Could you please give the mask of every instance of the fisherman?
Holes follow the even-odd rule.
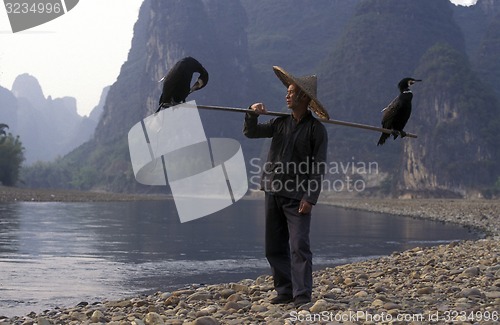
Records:
[[[243,133],[249,138],[273,138],[261,180],[261,187],[265,194],[265,254],[271,268],[277,296],[271,300],[271,304],[287,304],[293,302],[296,307],[311,302],[313,281],[312,276],[312,255],[309,236],[312,208],[317,202],[321,189],[323,175],[325,171],[327,148],[327,133],[323,124],[313,116],[308,108],[321,118],[328,119],[328,113],[316,97],[317,89],[317,76],[295,77],[276,65],[273,70],[287,88],[286,103],[292,114],[273,119],[265,123],[258,123],[258,116],[267,112],[264,103],[254,103],[250,108],[253,112],[246,113]]]

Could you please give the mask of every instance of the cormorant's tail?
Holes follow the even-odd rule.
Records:
[[[379,140],[377,144],[377,146],[382,145],[385,143],[386,139],[390,137],[390,134],[382,133]]]

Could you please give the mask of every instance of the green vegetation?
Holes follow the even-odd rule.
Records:
[[[0,124],[0,183],[7,186],[12,186],[17,183],[19,176],[21,165],[24,160],[24,149],[18,136],[14,137],[11,133],[6,134],[5,129],[9,127],[5,124]]]

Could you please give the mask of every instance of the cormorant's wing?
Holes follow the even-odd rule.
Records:
[[[382,126],[385,128],[392,129],[393,120],[394,118],[397,114],[401,106],[401,103],[400,96],[399,96],[394,99],[394,100],[390,102],[388,106],[382,110],[383,114],[382,119]]]

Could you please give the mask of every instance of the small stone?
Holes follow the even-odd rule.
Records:
[[[194,291],[196,290],[189,289],[185,289],[183,290],[179,290],[172,292],[172,295],[175,296],[185,296],[190,295],[196,292]]]
[[[260,313],[268,311],[268,307],[264,305],[252,305],[251,310],[253,312]]]
[[[199,301],[203,301],[208,300],[212,298],[212,296],[209,292],[205,291],[202,291],[194,293],[187,298],[187,302]]]
[[[90,320],[94,323],[98,323],[104,321],[104,315],[101,310],[97,310],[93,312],[91,317]]]
[[[158,313],[151,312],[147,314],[144,319],[144,323],[147,325],[165,325],[165,324],[162,318]]]
[[[37,320],[37,325],[53,325],[53,323],[49,320],[43,317],[39,317]],[[2,324],[1,319],[0,320],[0,324]]]
[[[483,295],[481,291],[477,288],[465,288],[467,289],[463,289],[460,293],[460,296],[463,297],[469,298],[472,297],[482,297]]]
[[[87,318],[85,314],[77,311],[73,311],[75,312],[71,312],[70,315],[71,320],[79,321],[81,322],[87,320]]]
[[[417,290],[417,292],[418,295],[424,295],[431,294],[435,291],[434,290],[432,287],[424,287]]]
[[[220,291],[220,295],[224,298],[227,299],[227,298],[235,293],[236,293],[236,291],[232,289],[224,289]]]
[[[357,278],[359,280],[364,281],[368,280],[369,276],[368,274],[364,273],[360,274]]]
[[[111,320],[115,322],[119,322],[126,319],[126,315],[122,314],[117,314],[112,316]]]
[[[234,283],[232,283],[230,287],[234,290],[238,292],[238,291],[243,292],[248,292],[249,288],[247,285],[240,284]]]
[[[350,278],[345,278],[344,280],[344,284],[348,286],[352,284],[354,281]]]
[[[487,298],[492,299],[500,299],[500,291],[495,291],[493,292],[486,292],[485,294]]]
[[[201,310],[196,312],[194,313],[196,314],[194,314],[196,318],[202,317],[204,316],[208,316],[211,314],[209,313],[205,310]]]
[[[164,305],[167,306],[175,306],[180,302],[180,298],[177,296],[171,296],[165,300]]]
[[[207,314],[202,316],[205,316],[210,315],[216,312],[217,311],[217,307],[213,306],[207,306],[209,307],[205,307],[200,310],[200,312],[203,312]]]
[[[479,267],[472,267],[465,269],[463,272],[464,275],[470,276],[474,277],[479,275],[480,274],[480,270]]]
[[[323,295],[323,298],[328,299],[336,299],[338,295],[334,293],[327,293]]]
[[[387,314],[392,315],[390,316],[397,317],[399,314],[400,316],[400,313],[398,309],[389,309],[391,310],[387,310]]]
[[[105,304],[108,308],[118,307],[119,308],[131,307],[132,306],[132,302],[129,300],[124,300],[120,301],[110,301]]]
[[[398,304],[390,302],[383,304],[383,308],[387,310],[399,310],[401,308]]]
[[[328,306],[328,302],[322,299],[320,299],[316,301],[313,306],[310,307],[309,310],[312,313],[319,313],[324,311],[327,310]]]
[[[133,319],[135,320],[131,321],[131,324],[134,325],[145,325],[145,324],[142,320],[138,319]]]
[[[267,276],[266,275],[262,275],[258,277],[255,282],[257,285],[261,285],[266,283],[267,279]]]
[[[381,271],[378,271],[370,274],[370,278],[376,278],[381,277],[385,275],[385,272]]]
[[[137,301],[133,304],[137,307],[141,307],[149,305],[148,304],[148,302],[143,300],[139,300]]]
[[[225,310],[229,310],[233,309],[237,311],[237,310],[241,309],[241,307],[238,303],[233,301],[230,301],[226,303],[223,309]]]
[[[240,294],[236,293],[233,294],[226,299],[229,301],[231,301],[236,302],[240,300],[241,300],[241,298]]]
[[[368,296],[368,293],[365,291],[364,290],[357,292],[354,296],[354,297],[359,298],[363,298]]]
[[[194,320],[193,325],[219,325],[219,323],[215,318],[207,316],[203,316],[205,317],[201,317]]]
[[[371,306],[374,307],[381,307],[385,304],[384,301],[383,301],[380,299],[376,299],[372,302]]]

